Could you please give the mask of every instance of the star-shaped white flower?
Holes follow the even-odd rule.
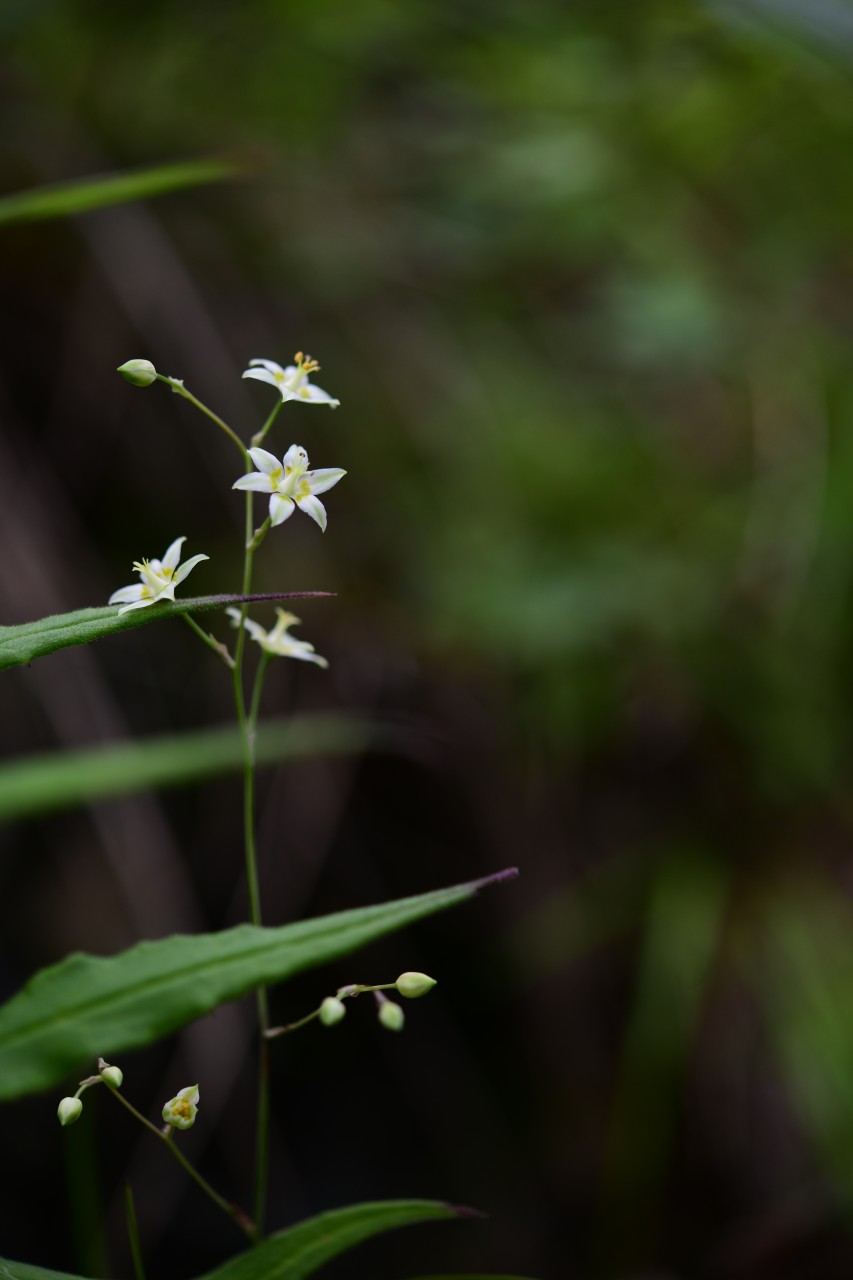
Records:
[[[295,444],[289,448],[281,462],[272,454],[261,448],[251,448],[248,452],[258,470],[243,476],[234,483],[233,488],[270,494],[269,515],[273,526],[280,524],[292,515],[295,503],[325,531],[327,521],[325,508],[316,496],[334,486],[346,473],[343,469],[328,468],[310,471],[307,452]]]
[[[333,398],[325,391],[310,382],[308,375],[320,370],[317,361],[298,351],[294,357],[295,363],[284,368],[272,361],[263,359],[254,359],[250,360],[248,369],[243,373],[243,377],[262,381],[274,386],[279,390],[283,400],[300,400],[307,403],[325,404],[332,408],[338,407],[340,401]]]
[[[184,1130],[192,1126],[195,1120],[198,1108],[199,1096],[199,1090],[197,1085],[187,1087],[180,1090],[177,1095],[164,1105],[162,1112],[163,1120],[172,1127]]]
[[[243,621],[244,627],[261,648],[269,654],[294,658],[315,663],[324,668],[328,667],[328,660],[315,653],[313,644],[292,637],[288,630],[291,626],[300,624],[301,619],[281,608],[276,608],[277,622],[271,631],[267,631],[257,623],[247,617]],[[241,611],[230,606],[226,611],[235,627],[240,627]]]
[[[161,560],[156,559],[134,562],[133,567],[139,574],[141,582],[116,590],[109,599],[108,604],[123,604],[120,613],[149,606],[166,599],[174,601],[176,588],[200,562],[209,559],[207,555],[199,554],[179,566],[181,547],[186,537],[180,537],[171,544]]]

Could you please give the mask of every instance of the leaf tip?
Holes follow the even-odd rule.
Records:
[[[494,884],[502,883],[517,878],[519,874],[519,868],[515,867],[510,867],[485,877],[469,882],[469,888],[474,895],[482,889],[490,886]]]
[[[471,1206],[449,1204],[445,1207],[455,1216],[462,1219],[483,1220],[488,1219],[488,1214]]]

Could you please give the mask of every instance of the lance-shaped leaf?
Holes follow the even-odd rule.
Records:
[[[41,1267],[0,1258],[0,1280],[83,1280],[83,1278],[65,1272],[61,1273]]]
[[[8,1099],[52,1086],[73,1070],[84,1071],[97,1056],[110,1057],[127,1049],[150,1043],[260,985],[273,983],[351,952],[388,933],[473,896],[482,886],[516,875],[512,869],[487,878],[417,896],[274,928],[243,925],[217,933],[192,936],[179,935],[138,945],[114,957],[102,958],[78,953],[39,973],[0,1010],[0,1099]]]
[[[374,1235],[399,1227],[425,1221],[471,1216],[469,1211],[438,1202],[422,1201],[398,1201],[360,1204],[322,1214],[276,1234],[254,1248],[204,1276],[200,1280],[304,1280],[333,1258]]]
[[[47,617],[31,622],[9,626],[0,626],[0,669],[24,664],[62,648],[89,643],[105,636],[132,629],[157,620],[245,603],[307,597],[326,597],[332,593],[311,591],[236,595],[226,594],[164,602],[122,614],[113,606],[85,609]]]
[[[404,1226],[435,1220],[450,1220],[471,1216],[471,1211],[439,1202],[413,1200],[366,1203],[324,1213],[273,1235],[254,1248],[232,1259],[199,1280],[304,1280],[333,1258],[375,1235]],[[0,1280],[80,1280],[82,1278],[30,1265],[0,1259]]]
[[[155,787],[170,787],[240,769],[244,758],[243,737],[236,726],[230,725],[138,741],[109,743],[76,751],[58,751],[17,759],[0,766],[0,822]],[[348,715],[318,714],[268,719],[258,726],[254,752],[256,766],[281,761],[359,752],[378,732]]]

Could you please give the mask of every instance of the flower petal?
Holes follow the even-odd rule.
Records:
[[[313,494],[323,493],[339,482],[346,474],[345,470],[333,468],[324,468],[305,473],[304,479],[308,482],[310,489]]]
[[[198,554],[182,564],[175,574],[173,581],[170,585],[174,592],[174,587],[182,582],[194,568],[201,562],[210,559],[206,554]]]
[[[309,494],[297,496],[295,500],[298,506],[318,524],[321,530],[325,531],[327,523],[326,511],[322,503],[315,497]]]
[[[262,472],[256,471],[245,475],[241,477],[232,485],[232,489],[237,489],[247,491],[253,491],[270,493],[275,491],[273,483],[269,476]]]
[[[276,362],[269,360],[256,358],[249,361],[250,368],[261,367],[271,373],[286,376],[291,373],[296,371],[295,366],[290,366],[284,369]],[[242,375],[247,377],[247,374]]]
[[[134,601],[142,598],[142,594],[145,589],[142,583],[138,583],[116,590],[110,597],[107,603],[110,605]]]
[[[282,460],[283,465],[285,469],[289,468],[292,470],[298,469],[303,472],[309,465],[309,461],[307,453],[303,447],[294,444],[289,447]]]
[[[165,553],[158,569],[165,568],[175,570],[179,564],[182,544],[187,539],[184,537],[179,537],[171,544]]]
[[[281,470],[283,464],[274,455],[263,449],[255,447],[249,450],[249,454],[258,470],[268,475],[270,475],[277,471]]]
[[[277,493],[273,493],[270,499],[269,510],[272,525],[276,526],[282,523],[291,516],[295,508],[291,499]]]
[[[138,600],[133,603],[127,604],[119,609],[119,614],[123,614],[129,611],[149,606],[159,602],[160,596],[150,596]]]
[[[243,372],[242,378],[247,379],[253,379],[268,383],[278,388],[279,385],[277,381],[274,373],[265,369],[251,368]]]
[[[340,401],[332,397],[321,388],[309,382],[303,389],[299,398],[310,403],[324,403],[334,408],[339,406]]]

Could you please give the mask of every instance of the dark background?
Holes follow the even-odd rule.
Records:
[[[422,1227],[368,1245],[327,1274],[401,1279],[441,1268],[562,1277],[830,1278],[853,1275],[852,579],[853,569],[853,8],[842,0],[599,3],[351,0],[119,4],[7,0],[0,7],[1,191],[208,154],[236,154],[245,174],[236,181],[68,219],[1,229],[0,590],[3,623],[99,603],[180,533],[212,559],[193,572],[192,594],[238,588],[242,506],[230,443],[166,387],[134,390],[112,371],[139,355],[186,383],[248,438],[275,401],[272,389],[239,379],[249,359],[311,351],[340,410],[285,406],[270,444],[303,443],[315,464],[349,471],[328,498],[328,533],[297,514],[259,553],[257,587],[338,592],[296,609],[330,672],[283,661],[271,669],[266,711],[330,709],[368,716],[384,727],[380,744],[363,755],[263,771],[258,790],[265,915],[270,924],[438,887],[518,864],[521,879],[272,996],[275,1018],[297,1018],[338,984],[423,968],[440,981],[397,1037],[380,1029],[365,998],[333,1032],[314,1027],[277,1049],[271,1227],[360,1198],[441,1197],[488,1212],[487,1221]],[[237,779],[74,809],[0,831],[3,993],[75,948],[106,954],[171,931],[222,928],[245,918]],[[239,1238],[106,1098],[89,1095],[82,1123],[64,1133],[55,1123],[56,1093],[4,1108],[0,1245],[5,1256],[93,1275],[130,1275],[120,1202],[123,1178],[134,1183],[150,1277],[193,1277],[239,1248]],[[51,657],[2,676],[0,746],[7,757],[224,723],[231,713],[225,672],[183,627],[170,622]],[[125,1091],[153,1116],[179,1087],[199,1079],[203,1109],[186,1145],[226,1194],[248,1201],[252,1122],[251,1003],[223,1009],[170,1044],[124,1057]]]

